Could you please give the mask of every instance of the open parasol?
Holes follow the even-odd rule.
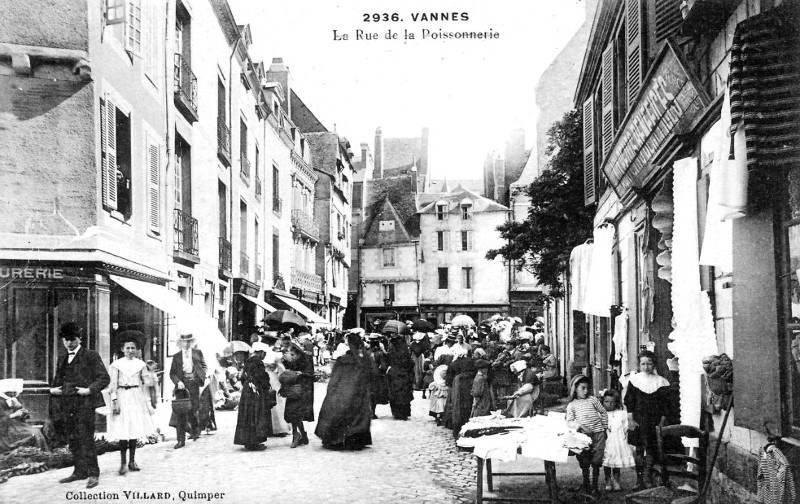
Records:
[[[457,315],[450,322],[452,326],[457,327],[463,327],[474,326],[475,324],[474,320],[470,316],[466,315]]]
[[[235,340],[230,342],[228,346],[225,348],[224,355],[231,355],[237,352],[244,352],[251,353],[251,346],[245,342],[239,340]]]
[[[413,330],[420,332],[431,332],[435,330],[436,326],[430,322],[424,319],[418,319],[413,322]]]
[[[300,316],[287,310],[277,310],[269,314],[262,320],[272,328],[277,328],[280,330],[285,330],[288,328],[304,329],[306,325],[306,321]]]

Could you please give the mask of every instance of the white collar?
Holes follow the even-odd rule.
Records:
[[[116,360],[109,365],[115,368],[129,376],[133,375],[142,369],[146,366],[145,362],[137,358],[128,359],[127,357],[123,357]]]
[[[630,378],[629,383],[633,384],[636,388],[645,393],[650,394],[654,393],[657,390],[662,387],[669,386],[669,382],[667,380],[656,373],[650,374],[642,372],[638,372],[631,375]]]
[[[81,345],[78,345],[74,350],[70,351],[68,351],[68,355],[71,354],[77,354],[78,351],[82,348]]]

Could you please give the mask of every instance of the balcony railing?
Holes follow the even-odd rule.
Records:
[[[318,293],[322,293],[322,281],[319,275],[302,271],[296,268],[291,268],[291,283],[293,288],[298,288],[305,291],[312,291]]]
[[[255,188],[255,195],[260,199],[262,196],[262,182],[260,176],[256,175],[254,178]]]
[[[219,241],[219,265],[220,269],[225,271],[229,273],[232,269],[232,244],[226,239],[220,236]]]
[[[198,89],[197,80],[189,65],[181,54],[174,54],[174,74],[175,100],[178,107],[184,114],[190,122],[198,121]]]
[[[291,224],[301,233],[314,240],[319,241],[319,227],[307,213],[300,209],[294,209],[291,213]]]
[[[174,227],[175,237],[174,250],[197,256],[198,254],[198,221],[189,214],[179,209],[174,209]]]
[[[225,124],[224,119],[218,117],[217,128],[218,156],[225,162],[228,167],[231,163],[230,128]]]
[[[241,153],[240,173],[241,177],[249,184],[250,178],[250,163],[246,156],[246,153]]]
[[[240,252],[240,273],[242,277],[249,277],[249,257],[245,252]]]
[[[275,196],[273,199],[273,212],[280,214],[282,213],[282,199],[279,197]]]

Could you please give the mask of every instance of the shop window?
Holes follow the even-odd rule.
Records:
[[[93,349],[95,343],[89,338],[88,289],[82,288],[71,289],[40,287],[17,287],[11,286],[9,291],[10,313],[11,318],[3,351],[4,371],[6,377],[21,378],[27,382],[46,383],[50,381],[54,374],[58,356],[65,351],[58,335],[59,327],[68,322],[76,322],[83,330],[82,345]]]
[[[787,402],[784,409],[788,417],[785,422],[791,429],[793,437],[800,438],[800,169],[796,168],[790,171],[787,184],[788,194],[782,211],[784,251],[782,265],[782,276],[785,301],[783,307],[786,324],[785,336],[781,345],[781,351],[785,357],[781,359],[785,367],[781,375],[783,396]]]

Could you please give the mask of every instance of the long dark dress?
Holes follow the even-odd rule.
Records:
[[[22,446],[29,446],[36,447],[44,451],[48,450],[47,443],[41,431],[33,426],[26,423],[22,417],[10,418],[10,415],[22,409],[22,405],[15,399],[10,399],[11,405],[8,405],[7,401],[0,397],[0,454]]]
[[[424,377],[424,355],[430,348],[430,340],[426,334],[421,340],[414,340],[410,343],[409,347],[414,365],[414,375],[413,388],[416,390],[422,390],[424,387],[423,383]]]
[[[628,412],[633,414],[633,419],[639,424],[637,428],[628,432],[628,443],[640,449],[646,449],[648,453],[655,454],[657,450],[657,440],[656,427],[663,416],[669,418],[673,407],[671,393],[668,382],[660,376],[652,379],[658,379],[662,385],[651,393],[647,393],[639,389],[634,383],[633,377],[628,385],[624,399],[624,403]]]
[[[370,389],[373,373],[373,364],[369,355],[349,349],[345,355],[338,358],[334,363],[326,395],[319,413],[315,433],[322,441],[324,447],[335,448],[359,448],[372,443],[370,431],[371,415]]]
[[[257,356],[251,356],[245,361],[241,379],[243,386],[238,412],[237,423],[233,442],[237,445],[254,446],[264,442],[272,432],[270,410],[267,406],[267,395],[270,388],[269,378],[263,362]]]
[[[302,376],[298,377],[298,382],[301,386],[301,392],[299,398],[291,398],[287,397],[284,413],[284,417],[285,421],[291,424],[306,421],[314,421],[314,412],[313,408],[314,400],[314,365],[311,357],[304,353],[294,361],[284,361],[285,370],[298,371],[302,372]]]
[[[448,368],[446,377],[452,376],[452,386],[450,392],[449,399],[451,399],[451,413],[452,417],[450,427],[452,428],[454,437],[458,437],[459,432],[462,426],[469,420],[472,408],[472,398],[471,393],[473,381],[477,371],[472,360],[467,357],[461,357],[453,361]]]
[[[386,370],[389,368],[388,359],[386,352],[380,349],[376,349],[367,352],[373,362],[373,378],[370,385],[371,400],[373,414],[377,404],[389,404],[389,393],[388,382],[386,374]]]
[[[517,386],[517,378],[511,370],[509,366],[514,362],[512,353],[505,350],[502,350],[492,364],[491,371],[489,376],[495,402],[494,407],[497,409],[504,409],[506,406],[505,401],[499,398],[513,394]]]
[[[411,416],[411,409],[410,405],[413,398],[413,388],[412,390],[414,364],[411,357],[410,352],[406,344],[402,339],[393,341],[387,357],[389,366],[389,370],[387,374],[389,385],[389,401],[393,417],[400,419],[406,419]]]

